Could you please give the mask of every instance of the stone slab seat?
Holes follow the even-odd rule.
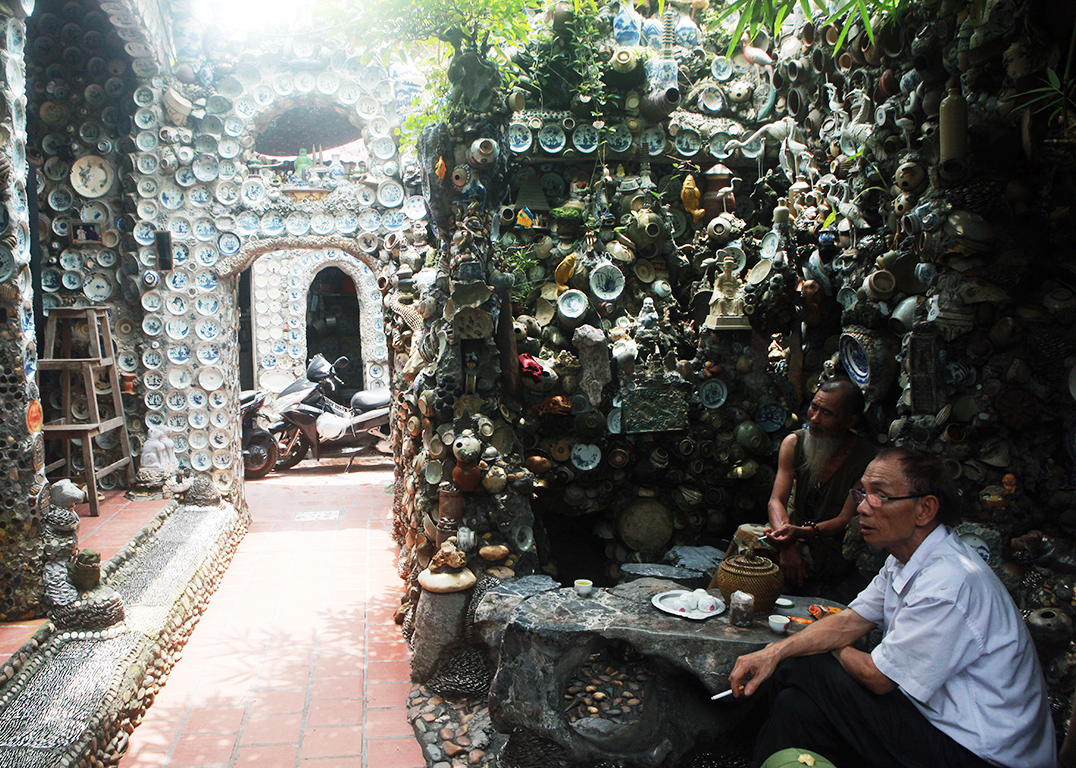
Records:
[[[652,596],[681,587],[674,582],[647,577],[596,592],[584,599],[569,588],[549,588],[548,581],[534,583],[532,589],[511,582],[487,592],[476,612],[476,628],[498,653],[497,669],[490,693],[490,714],[497,729],[505,734],[524,728],[563,747],[574,762],[615,758],[628,765],[654,768],[689,751],[699,737],[732,730],[743,720],[745,705],[730,699],[712,703],[708,696],[728,689],[727,678],[738,656],[758,649],[776,639],[761,615],[748,629],[730,625],[727,613],[701,622],[666,614],[651,605]],[[570,681],[583,663],[598,649],[624,642],[644,657],[653,676],[637,721],[620,723],[602,718],[584,718],[573,723],[566,717],[564,696]],[[785,612],[804,617],[813,598],[795,598],[795,607]]]

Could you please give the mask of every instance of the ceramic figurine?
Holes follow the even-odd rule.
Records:
[[[310,170],[313,165],[313,159],[307,153],[306,148],[300,148],[299,154],[294,161],[294,178],[298,181],[307,181],[309,176]]]
[[[726,255],[722,263],[722,271],[715,276],[714,285],[710,301],[710,312],[705,321],[704,327],[712,329],[730,330],[749,329],[750,325],[743,311],[742,284],[735,272],[736,260],[732,255]]]
[[[136,489],[142,492],[161,492],[176,475],[179,469],[173,441],[161,427],[151,426],[146,440],[143,445],[139,461],[139,470],[135,479]]]
[[[760,82],[760,69],[765,69],[772,89],[774,75],[773,60],[771,56],[765,51],[750,44],[750,37],[745,31],[741,39],[742,48],[745,59],[755,68],[756,80],[756,84]]]
[[[700,191],[697,186],[693,175],[688,174],[682,184],[680,196],[686,211],[692,215],[694,222],[698,223],[707,212],[699,206],[701,195]]]

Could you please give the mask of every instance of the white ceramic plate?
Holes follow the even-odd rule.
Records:
[[[696,609],[689,610],[680,608],[675,605],[676,601],[684,596],[692,594],[687,590],[672,590],[652,596],[652,604],[660,610],[675,616],[695,620],[705,620],[722,614],[726,607],[721,597],[713,596],[717,603],[716,611],[709,612]]]

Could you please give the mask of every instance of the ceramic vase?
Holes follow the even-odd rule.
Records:
[[[957,87],[951,87],[946,97],[942,99],[939,111],[939,172],[945,180],[956,180],[963,176],[966,167],[968,132],[968,111],[967,102]]]

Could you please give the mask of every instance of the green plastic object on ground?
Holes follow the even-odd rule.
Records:
[[[762,764],[761,768],[802,768],[806,766],[814,768],[837,768],[834,764],[817,753],[811,751],[794,748],[787,748],[773,754]]]

